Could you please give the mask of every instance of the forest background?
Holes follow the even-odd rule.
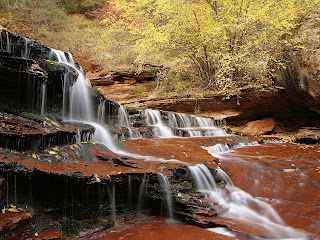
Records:
[[[142,89],[136,91],[153,92],[161,96],[190,94],[201,95],[211,91],[228,91],[250,85],[273,85],[272,71],[270,67],[270,62],[278,64],[281,68],[281,53],[284,49],[301,50],[301,34],[297,37],[299,27],[309,13],[317,9],[319,1],[311,0],[151,0],[0,0],[0,26],[6,29],[46,44],[50,47],[70,52],[78,59],[86,59],[106,72],[116,68],[125,68],[134,64],[139,67],[138,72],[147,63],[164,66],[161,72],[161,85],[150,81],[148,90]]]

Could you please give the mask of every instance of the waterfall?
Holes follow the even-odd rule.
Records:
[[[142,181],[139,188],[138,201],[137,210],[139,213],[142,209],[143,202],[145,193],[147,192],[147,190],[149,178],[148,179],[146,172],[143,177]]]
[[[46,107],[47,95],[47,81],[43,82],[43,83],[41,87],[41,95],[40,93],[41,99],[41,115],[44,116],[45,114]]]
[[[29,52],[28,43],[28,39],[24,37],[23,36],[24,42],[24,48],[21,48],[21,56],[25,58],[29,58]]]
[[[217,168],[217,174],[227,182],[226,188],[227,194],[222,189],[218,188],[211,173],[207,167],[201,164],[189,167],[189,169],[194,179],[196,185],[197,191],[203,194],[215,204],[216,204],[226,211],[219,217],[228,218],[236,218],[253,226],[261,227],[275,236],[273,237],[304,237],[303,233],[290,227],[286,226],[284,222],[277,212],[273,209],[271,205],[253,197],[248,193],[234,186],[231,180],[225,172],[221,169]]]
[[[164,196],[164,198],[165,198],[168,210],[168,215],[171,220],[173,217],[173,205],[172,196],[171,185],[167,177],[164,175],[160,173],[158,175],[159,182]]]
[[[69,94],[69,120],[92,121],[94,120],[92,109],[92,103],[90,95],[88,89],[91,86],[89,80],[85,76],[82,68],[77,66],[74,62],[71,53],[65,53],[59,50],[53,50],[53,55],[55,55],[59,63],[62,63],[72,67],[78,74],[77,80],[72,84],[70,83],[70,79],[66,73],[64,81],[64,94]],[[67,96],[64,96],[64,104],[63,102],[64,113],[66,113]],[[64,117],[67,121],[65,114]]]
[[[111,217],[116,218],[116,196],[115,183],[112,183],[112,185],[111,190],[109,185],[108,189],[110,202],[110,212]]]
[[[130,120],[127,109],[124,106],[120,105],[120,106],[118,109],[118,126],[126,128],[128,130],[129,138],[131,139],[135,139],[142,138],[141,134],[137,130],[133,130],[130,123]]]
[[[254,142],[246,142],[234,144],[216,144],[213,146],[205,147],[201,147],[206,150],[213,156],[217,158],[218,158],[222,155],[221,154],[227,153],[240,148],[248,146],[255,146],[260,144],[256,141],[252,141]]]
[[[172,137],[174,136],[170,128],[166,126],[165,125],[162,119],[160,111],[147,109],[148,110],[145,110],[147,124],[154,127],[157,131],[155,133],[157,137]]]
[[[10,44],[10,40],[8,32],[6,30],[6,42],[7,40],[6,51],[9,53],[11,53]]]
[[[157,137],[171,137],[175,136],[180,137],[192,137],[215,136],[225,136],[228,134],[220,127],[221,123],[219,120],[219,128],[217,125],[216,121],[210,118],[200,117],[192,115],[171,112],[167,113],[168,119],[165,123],[161,115],[161,111],[148,109],[149,110],[145,110],[146,120],[147,124],[152,127],[156,129],[155,133]]]
[[[100,124],[104,124],[105,122],[105,102],[107,101],[103,100],[99,102],[98,108],[97,119]]]

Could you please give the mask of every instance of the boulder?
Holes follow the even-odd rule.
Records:
[[[276,132],[282,132],[282,126],[273,119],[271,118],[267,118],[265,119],[248,122],[242,130],[242,134],[247,135],[253,136],[271,134],[269,133]]]

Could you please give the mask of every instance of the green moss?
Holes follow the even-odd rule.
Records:
[[[184,204],[187,202],[186,199],[180,198],[175,198],[175,200],[177,203]]]
[[[21,115],[22,116],[26,118],[34,119],[43,121],[47,120],[45,119],[47,118],[41,115],[36,114],[29,112],[22,112]]]
[[[42,59],[39,62],[39,66],[43,69],[48,72],[52,72],[59,71],[61,68],[59,64],[51,61],[50,60]]]
[[[72,219],[70,220],[66,220],[68,221],[61,222],[62,231],[63,235],[69,235],[73,234],[78,235],[81,231],[82,226],[80,222]]]
[[[93,97],[98,97],[103,96],[102,92],[98,89],[90,87],[89,90],[89,94]]]
[[[189,191],[190,191],[194,188],[193,187],[192,183],[190,183],[186,181],[181,184],[183,189]]]

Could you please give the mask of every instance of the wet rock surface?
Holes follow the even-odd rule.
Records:
[[[320,235],[318,228],[320,225],[319,204],[319,196],[315,193],[319,191],[319,182],[320,178],[319,169],[319,156],[320,149],[318,145],[312,145],[281,143],[283,144],[269,144],[242,148],[237,150],[233,153],[224,154],[220,159],[223,168],[233,181],[236,186],[269,203],[277,210],[288,225],[300,229],[304,230],[315,235],[310,234],[310,238],[318,239]],[[241,168],[242,174],[239,174],[239,168]]]
[[[19,150],[32,150],[43,149],[51,146],[62,145],[76,142],[77,134],[79,139],[86,137],[90,140],[90,136],[93,132],[93,128],[89,126],[81,127],[76,124],[74,126],[62,124],[54,119],[37,115],[30,113],[24,113],[20,116],[4,113],[6,112],[0,112],[0,147]]]

